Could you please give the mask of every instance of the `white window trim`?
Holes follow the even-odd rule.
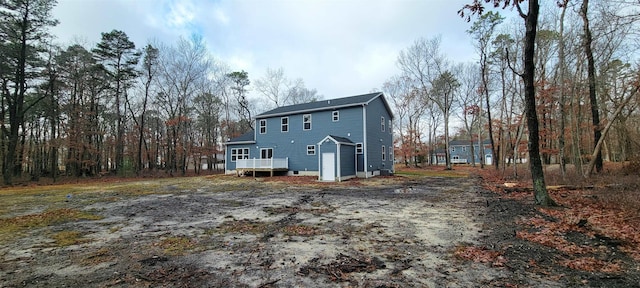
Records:
[[[390,134],[392,134],[392,120],[390,119],[387,121],[389,122],[388,126],[389,124],[389,129],[388,129]]]
[[[316,155],[316,145],[307,145],[307,155]]]
[[[364,150],[364,146],[363,143],[356,143],[356,154],[361,155],[362,155]],[[359,148],[357,147],[360,146]],[[359,150],[361,151],[358,151]]]
[[[281,122],[281,131],[282,133],[286,133],[289,132],[289,117],[281,117],[280,120],[281,118],[280,124]],[[284,124],[282,123],[285,118],[286,120],[286,124]],[[282,128],[286,127],[286,131]]]
[[[273,158],[273,152],[273,148],[260,148],[260,155],[261,159],[269,159]],[[263,154],[263,151],[267,151],[271,151],[271,155],[272,157],[270,158],[262,158]],[[267,157],[269,153],[267,152]]]
[[[339,111],[332,111],[332,122],[338,122],[339,120]]]
[[[311,130],[312,128],[312,114],[303,114],[303,130],[306,131]],[[305,129],[305,124],[308,123],[309,123],[309,128],[307,129]],[[309,120],[307,123],[305,120],[305,119],[307,115]]]
[[[386,161],[386,149],[385,145],[382,145],[382,161]]]
[[[394,159],[393,157],[394,153],[393,152],[394,150],[392,146],[390,146],[389,151],[389,161],[392,161],[393,163]]]
[[[259,122],[259,133],[262,134],[266,134],[267,132],[267,123],[266,119],[260,119]],[[263,129],[264,127],[264,131],[263,133]]]
[[[385,132],[385,117],[383,116],[381,116],[381,131],[384,132]]]
[[[249,159],[250,157],[250,152],[249,148],[232,148],[231,151],[231,162],[236,162],[237,159]],[[240,158],[240,155],[242,155],[242,158]],[[236,159],[234,161],[234,155]],[[238,152],[242,152],[243,153],[238,153]]]

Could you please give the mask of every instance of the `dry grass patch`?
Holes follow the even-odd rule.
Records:
[[[103,217],[86,212],[67,208],[59,209],[51,210],[36,214],[26,215],[3,219],[0,219],[0,240],[6,240],[17,236],[26,230],[59,224],[67,222],[82,220],[98,220]]]
[[[161,240],[160,242],[154,243],[154,245],[162,249],[165,254],[170,255],[183,255],[188,252],[192,251],[196,248],[197,242],[195,240],[185,236],[177,236],[173,237],[169,237]]]
[[[84,238],[80,232],[76,231],[63,231],[53,234],[51,238],[55,240],[55,242],[56,246],[60,246],[60,247],[80,244],[90,242],[90,239]]]
[[[222,223],[218,226],[218,231],[222,233],[248,233],[255,234],[262,233],[266,231],[270,224],[268,223],[255,221],[246,219],[240,220],[234,220],[226,221]]]
[[[414,168],[399,168],[395,171],[395,175],[414,178],[417,177],[446,177],[461,178],[468,177],[469,175],[468,169],[463,169],[445,170],[442,168],[437,169],[437,168],[424,169]]]

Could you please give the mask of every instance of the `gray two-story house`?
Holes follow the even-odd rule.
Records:
[[[393,141],[392,126],[393,114],[383,94],[378,92],[367,94],[280,107],[255,116],[255,130],[226,142],[226,154],[225,169],[226,173],[235,173],[242,171],[286,171],[286,175],[312,175],[323,181],[341,181],[355,177],[365,178],[393,171]]]
[[[449,142],[450,150],[451,163],[456,164],[470,164],[474,162],[479,164],[484,156],[484,162],[487,166],[492,164],[492,152],[490,140],[487,139],[482,142],[484,152],[480,150],[477,141],[473,141],[473,156],[472,154],[471,143],[467,140],[453,140]],[[432,163],[435,163],[443,165],[445,164],[445,153],[444,149],[438,149],[432,156]]]

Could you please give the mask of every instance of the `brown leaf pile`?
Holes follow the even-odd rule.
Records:
[[[461,259],[468,260],[479,263],[491,263],[492,266],[497,267],[503,267],[508,260],[498,251],[490,250],[484,247],[470,246],[459,246],[454,252],[454,256],[455,256]]]
[[[619,261],[612,261],[606,257],[619,249],[635,259],[640,261],[640,233],[636,232],[636,227],[640,227],[640,217],[638,217],[638,208],[613,201],[604,201],[601,196],[616,193],[605,188],[593,189],[568,189],[562,186],[558,186],[548,190],[551,196],[562,208],[538,208],[540,215],[523,219],[517,223],[525,228],[520,231],[516,231],[516,237],[556,249],[563,254],[557,260],[558,264],[573,269],[592,272],[619,273],[624,269],[624,264]],[[479,172],[483,178],[485,188],[498,194],[502,198],[532,203],[533,194],[529,183],[515,182],[504,185],[505,181],[500,174],[485,169]],[[569,240],[568,233],[577,233],[593,240],[588,243],[576,243]],[[598,187],[616,184],[616,177],[613,175],[599,180],[605,182]],[[603,238],[610,239],[603,242],[596,241]],[[609,182],[615,184],[605,184]]]

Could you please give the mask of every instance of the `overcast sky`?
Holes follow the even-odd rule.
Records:
[[[283,68],[287,78],[302,78],[308,88],[314,88],[327,99],[367,93],[382,86],[383,82],[399,72],[395,62],[399,52],[421,37],[428,38],[442,35],[442,48],[451,60],[458,62],[473,61],[477,58],[470,38],[465,31],[471,26],[455,13],[470,0],[305,0],[75,0],[60,0],[53,14],[61,23],[51,31],[62,45],[78,42],[92,48],[100,39],[100,33],[116,29],[124,31],[138,47],[142,47],[153,38],[173,46],[181,35],[187,38],[194,33],[202,35],[212,55],[217,59],[226,63],[235,71],[246,70],[252,82],[263,76],[267,68]]]

